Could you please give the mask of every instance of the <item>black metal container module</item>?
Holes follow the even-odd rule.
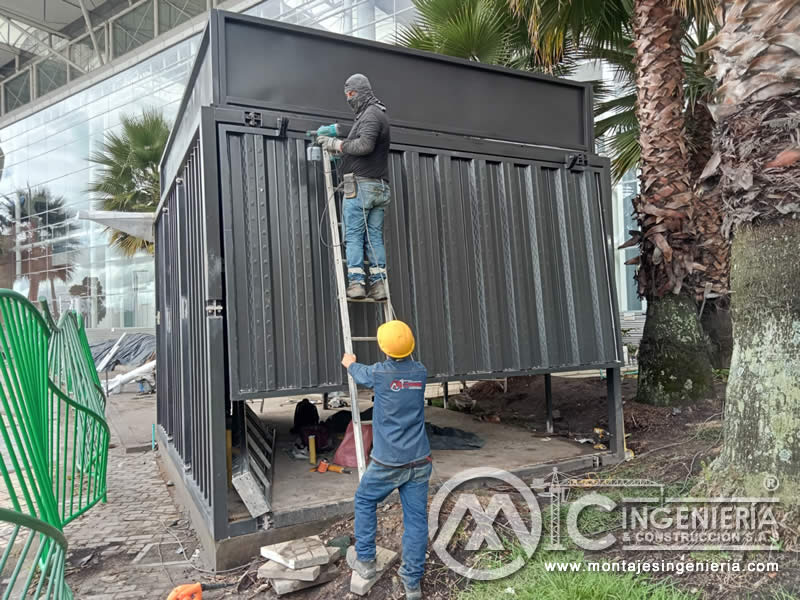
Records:
[[[215,539],[252,531],[256,523],[229,525],[226,505],[225,422],[243,422],[237,401],[343,389],[346,374],[339,364],[342,347],[325,218],[326,196],[320,163],[307,162],[305,131],[328,123],[353,119],[343,95],[343,81],[354,72],[366,73],[388,110],[392,126],[391,183],[393,200],[385,218],[390,292],[398,316],[411,324],[418,339],[416,357],[425,363],[432,380],[491,378],[582,369],[609,369],[611,432],[622,431],[617,379],[621,350],[612,261],[611,192],[608,160],[594,154],[590,85],[512,71],[213,10],[162,164],[162,198],[156,218],[158,341],[158,421],[161,438],[174,462],[183,466],[186,482]],[[377,310],[360,305],[353,309],[354,335],[374,335]],[[376,348],[364,343],[357,351],[362,362],[380,359]],[[619,456],[621,442],[610,450]]]

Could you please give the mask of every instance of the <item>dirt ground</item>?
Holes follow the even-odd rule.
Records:
[[[635,402],[636,379],[625,379],[623,383],[627,445],[637,454],[635,459],[606,471],[611,476],[644,477],[666,484],[674,484],[687,493],[694,477],[719,454],[722,441],[721,417],[724,382],[718,382],[716,397],[691,408],[677,409],[647,406]],[[452,398],[454,405],[469,406],[476,419],[496,420],[542,433],[545,414],[544,386],[543,377],[510,378],[507,392],[498,382],[482,382],[473,386],[464,399]],[[575,378],[553,377],[553,406],[560,418],[555,421],[556,434],[576,438],[590,435],[594,427],[605,427],[607,423],[605,395],[607,383],[601,378]],[[786,590],[800,587],[800,577],[795,553],[785,553],[781,559],[781,572],[777,574],[697,574],[680,578],[678,585],[689,591],[702,591],[705,598],[712,600],[734,598],[773,598],[771,591],[782,585]],[[423,584],[424,597],[433,600],[451,599],[469,582],[444,566],[435,554],[430,554]],[[397,551],[401,550],[402,514],[400,504],[392,503],[379,508],[378,544]],[[290,596],[299,600],[357,599],[349,590],[350,572],[342,558],[340,577],[324,585],[295,593]],[[224,597],[249,598],[273,598],[273,593],[265,583],[255,579],[257,564],[250,571],[227,579],[234,583]],[[369,597],[392,600],[404,598],[402,586],[397,575],[398,562],[374,587]],[[325,541],[341,535],[352,535],[353,524],[351,516],[338,522],[322,535]],[[601,556],[607,559],[624,558],[612,548]],[[653,554],[647,559],[677,560],[673,553],[663,557]],[[748,557],[748,560],[763,560],[765,557]],[[730,560],[742,558],[734,555]]]

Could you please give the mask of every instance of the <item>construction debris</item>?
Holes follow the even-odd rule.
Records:
[[[259,579],[267,579],[278,596],[326,583],[336,578],[340,572],[334,563],[342,557],[343,549],[339,546],[325,546],[317,535],[267,546],[261,547],[261,555],[269,560],[258,569],[257,575]]]
[[[269,560],[258,569],[257,576],[260,579],[282,579],[304,581],[315,581],[319,576],[321,572],[321,566],[319,565],[298,569],[292,569],[274,561]]]
[[[330,556],[319,536],[312,536],[267,546],[261,547],[261,555],[265,558],[276,562],[292,569],[299,569],[319,565],[327,564]]]
[[[130,382],[142,380],[149,382],[154,389],[155,387],[155,379],[154,375],[157,361],[153,360],[127,373],[119,375],[109,382],[107,388],[109,392],[113,391],[119,388],[123,385]]]
[[[339,573],[338,568],[334,565],[325,566],[325,568],[317,579],[311,582],[285,579],[271,579],[270,581],[274,591],[278,596],[303,589],[323,584],[333,580]]]

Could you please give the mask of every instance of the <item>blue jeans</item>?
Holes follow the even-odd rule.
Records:
[[[364,267],[364,257],[365,251],[370,264],[370,285],[385,278],[386,268],[386,255],[383,236],[384,208],[390,203],[390,188],[388,184],[378,179],[369,179],[357,178],[357,195],[353,198],[344,198],[342,213],[345,230],[346,254],[349,283],[364,283],[366,278]]]
[[[431,462],[412,468],[393,468],[381,466],[372,461],[369,465],[362,478],[355,496],[355,548],[359,560],[368,561],[375,559],[376,555],[375,541],[377,529],[376,509],[378,504],[382,501],[395,489],[399,491],[403,512],[402,564],[399,573],[406,585],[413,588],[418,586],[423,575],[428,539],[428,524],[427,505],[429,481],[432,469]]]

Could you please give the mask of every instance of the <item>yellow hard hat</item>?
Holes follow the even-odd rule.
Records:
[[[378,344],[381,350],[387,355],[393,358],[403,358],[409,356],[413,351],[415,347],[415,340],[412,332],[409,326],[404,322],[397,320],[392,320],[383,324],[378,328],[377,337]]]

